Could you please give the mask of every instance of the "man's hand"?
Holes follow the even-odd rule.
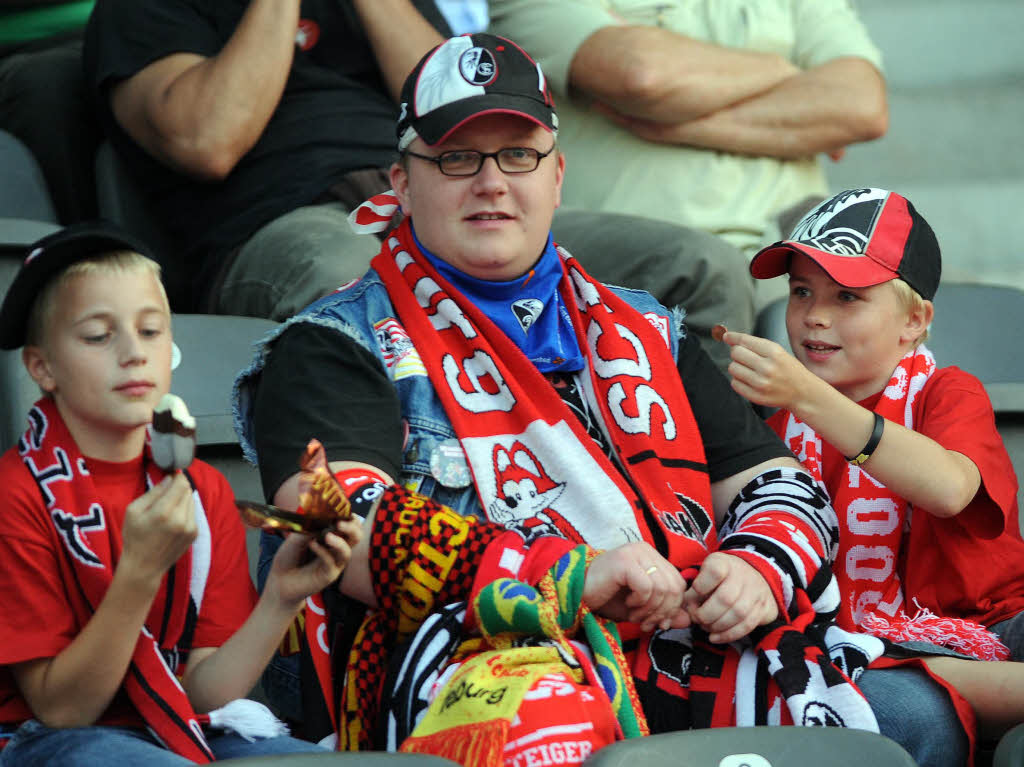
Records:
[[[683,604],[693,624],[698,625],[709,633],[709,640],[714,643],[727,643],[743,638],[755,628],[778,618],[778,606],[767,582],[756,569],[742,559],[724,552],[715,552],[708,555],[701,566],[698,575],[683,596]]]
[[[617,621],[629,621],[640,624],[643,631],[658,629],[683,628],[691,624],[689,617],[681,608],[685,583],[679,572],[648,543],[630,543],[599,554],[592,562],[587,572],[583,598],[588,607],[602,616]]]
[[[775,342],[755,336],[733,331],[725,332],[723,341],[731,346],[731,362],[727,370],[732,378],[732,388],[743,397],[755,404],[786,409],[796,411],[800,397],[805,397],[808,391],[820,386],[823,382],[815,375],[806,369],[801,362]]]
[[[297,610],[307,597],[324,589],[339,578],[351,558],[352,549],[362,538],[363,523],[361,519],[354,518],[337,522],[334,528],[317,538],[293,533],[282,544],[274,558],[269,577],[264,589],[264,594],[275,597],[282,608]]]
[[[181,472],[169,476],[127,506],[123,528],[123,547],[118,569],[127,568],[127,572],[155,589],[159,584],[164,574],[185,552],[198,535],[191,486],[186,476]]]

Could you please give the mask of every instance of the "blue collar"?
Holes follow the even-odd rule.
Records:
[[[493,321],[523,352],[541,372],[581,370],[583,366],[583,356],[573,328],[571,318],[559,292],[563,271],[562,261],[555,248],[550,233],[540,257],[527,274],[510,281],[481,280],[466,274],[441,259],[424,247],[410,221],[414,239],[421,252],[446,280]]]

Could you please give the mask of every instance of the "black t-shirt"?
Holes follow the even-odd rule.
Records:
[[[399,399],[379,360],[344,334],[318,325],[303,323],[292,326],[278,338],[261,377],[254,405],[254,428],[263,488],[268,499],[272,499],[280,485],[298,470],[297,461],[310,438],[317,437],[324,445],[329,461],[352,460],[371,464],[397,478],[400,473],[403,435]],[[734,390],[691,334],[681,341],[677,366],[702,439],[711,482],[716,482],[769,459],[793,456],[779,438]],[[599,432],[587,429],[597,438]]]
[[[349,171],[365,168],[387,168],[395,157],[397,107],[389,96],[365,32],[351,3],[334,0],[303,0],[294,61],[281,101],[260,139],[222,183],[204,182],[177,172],[149,156],[120,129],[112,113],[109,96],[111,87],[165,56],[176,53],[192,53],[208,57],[217,55],[231,36],[248,5],[248,0],[99,0],[85,33],[84,64],[103,126],[167,226],[201,283],[207,278],[201,267],[209,269],[262,225],[291,210],[314,201]],[[414,0],[414,4],[443,35],[449,32],[432,0]]]

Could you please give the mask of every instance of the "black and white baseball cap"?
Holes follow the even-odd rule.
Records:
[[[455,130],[473,118],[487,114],[511,114],[525,117],[557,135],[558,120],[546,79],[538,64],[520,47],[510,40],[486,33],[479,33],[451,38],[425,55],[407,78],[401,91],[401,110],[396,128],[399,151],[404,150],[418,136],[431,147],[443,141]]]
[[[932,300],[939,285],[941,273],[941,253],[934,231],[906,198],[894,192],[876,188],[862,188],[843,191],[813,208],[795,227],[789,239],[778,242],[759,251],[751,261],[750,272],[755,278],[764,279],[788,273],[791,254],[795,252],[806,254],[826,271],[833,280],[846,287],[868,287],[900,277],[925,299]]]
[[[0,349],[17,349],[25,344],[29,316],[35,299],[48,282],[72,264],[104,253],[127,250],[152,258],[149,249],[134,237],[110,222],[98,220],[72,225],[42,238],[27,248],[25,258],[0,307]]]

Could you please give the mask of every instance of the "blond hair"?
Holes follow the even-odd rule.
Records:
[[[899,301],[908,315],[918,310],[922,310],[925,300],[919,293],[906,282],[899,278],[895,278],[889,281],[893,288]],[[929,336],[929,329],[925,328],[915,341],[912,348],[915,348],[926,341]]]
[[[76,277],[85,275],[122,273],[137,270],[149,271],[156,278],[164,304],[169,313],[169,305],[164,287],[160,279],[160,266],[153,260],[128,249],[97,254],[76,262],[66,268],[48,281],[33,301],[27,324],[26,335],[26,345],[40,346],[44,339],[46,329],[57,308],[56,297],[60,290]]]

